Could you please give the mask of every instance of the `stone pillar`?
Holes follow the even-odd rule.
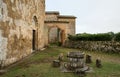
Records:
[[[92,55],[86,55],[86,63],[92,63],[91,56]]]
[[[101,60],[100,59],[96,59],[96,67],[101,68],[102,67]]]

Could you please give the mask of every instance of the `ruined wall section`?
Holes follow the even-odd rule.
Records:
[[[37,30],[38,33],[39,31],[38,39],[39,37],[38,42],[39,46],[37,47],[42,48],[44,45],[43,34],[44,26],[45,8],[45,0],[0,0],[0,56],[3,55],[5,55],[1,57],[2,65],[7,65],[19,60],[23,58],[33,52],[32,49],[32,32],[33,30]],[[36,27],[35,20],[32,18],[35,16],[37,17],[38,24]],[[3,58],[5,59],[2,59]]]
[[[45,14],[45,21],[58,21],[59,12],[53,11],[47,11]]]
[[[46,35],[45,39],[45,43],[47,46],[49,42],[47,41],[49,41],[48,38],[49,40],[48,33],[49,35],[49,30],[56,27],[63,31],[62,38],[62,43],[63,45],[66,39],[67,41],[67,31],[66,27],[67,27],[69,22],[55,21],[45,21],[45,37]],[[53,30],[53,32],[54,32],[54,31]]]
[[[50,43],[56,42],[58,33],[57,30],[58,32],[57,25],[54,25],[54,27],[50,29],[50,27],[48,30],[49,25],[47,28],[46,24],[46,22],[44,28],[46,29],[44,29],[46,34],[47,31],[47,36],[45,33],[45,37],[46,41],[45,42],[47,46],[49,40]],[[47,11],[45,14],[45,21],[53,21],[51,22],[55,21],[58,21],[58,18],[59,12],[55,11]],[[49,39],[48,37],[49,35]],[[55,28],[56,28],[56,29],[55,30]],[[47,39],[48,39],[48,40],[47,41]]]
[[[49,42],[51,43],[58,42],[58,28],[56,27],[54,27],[50,29],[49,34]]]
[[[53,11],[48,11],[46,12],[45,21],[47,21],[47,24],[47,26],[46,25],[46,22],[45,24],[45,33],[47,31],[47,27],[48,26],[49,27],[50,27],[50,25],[48,25],[48,24],[53,24],[53,25],[51,26],[56,27],[59,28],[59,26],[63,27],[64,28],[63,31],[65,31],[65,36],[64,40],[66,40],[66,39],[68,35],[68,34],[73,35],[75,35],[75,31],[76,19],[75,21],[76,17],[74,16],[60,15],[59,12]],[[47,39],[55,39],[59,36],[57,36],[55,35],[58,35],[58,32],[55,30],[51,30],[51,32],[49,32],[50,28],[48,31],[50,35],[53,35]],[[60,24],[54,24],[55,23],[56,22]],[[63,22],[67,22],[67,23],[63,23]],[[57,42],[55,40],[52,41]],[[63,26],[65,25],[66,27]],[[55,38],[54,36],[55,36],[56,36]],[[44,38],[46,39],[48,38]],[[67,27],[66,25],[67,24]]]
[[[94,51],[99,52],[112,53],[120,54],[120,42],[118,41],[73,41],[67,40],[64,45],[66,47],[74,48],[78,48],[83,50]]]
[[[66,34],[75,35],[76,27],[76,17],[74,16],[65,16],[67,15],[63,16],[65,15],[62,15],[58,16],[58,21],[68,21],[69,23],[68,27],[67,28],[68,33]]]
[[[44,27],[45,13],[45,0],[37,0],[36,3],[38,7],[37,8],[37,15],[36,13],[38,20],[38,50],[39,50],[45,46],[44,35]]]

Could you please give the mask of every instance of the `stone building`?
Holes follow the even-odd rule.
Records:
[[[32,53],[35,50],[40,49],[44,47],[44,27],[45,9],[45,0],[0,0],[0,65],[7,65],[17,61]]]
[[[67,38],[67,34],[75,34],[75,17],[73,16],[63,16],[59,15],[59,12],[46,12],[45,14],[45,0],[0,0],[0,66],[6,66],[19,60],[30,54],[36,50],[39,50],[52,41],[54,42],[54,41],[58,40],[63,43]],[[54,40],[55,39],[57,40]]]
[[[68,34],[73,35],[75,34],[75,21],[76,17],[75,16],[61,15],[60,16],[59,12],[55,11],[49,11],[45,13],[45,32],[46,30],[45,34],[46,38],[45,36],[45,44],[47,45],[49,43],[61,42],[63,45],[66,39],[67,41],[67,38]]]

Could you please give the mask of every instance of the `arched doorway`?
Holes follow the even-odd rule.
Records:
[[[57,27],[51,27],[50,29],[49,27],[48,34],[48,42],[50,43],[54,43],[52,44],[56,43],[60,43],[63,44],[63,43],[65,39],[65,34],[64,30],[61,29]]]
[[[34,16],[33,19],[32,24],[33,22],[33,26],[36,28],[32,30],[32,49],[34,50],[38,49],[38,27],[37,29],[38,25],[38,21],[36,16]]]

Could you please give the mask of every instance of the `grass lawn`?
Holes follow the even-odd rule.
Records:
[[[52,61],[56,59],[57,59],[57,58],[60,53],[64,53],[65,58],[67,53],[67,52],[72,51],[80,51],[77,49],[73,49],[58,47],[50,47],[42,51],[38,52],[37,52],[33,54],[28,58],[27,58],[18,64],[13,67],[9,68],[7,72],[8,73],[6,73],[2,75],[0,75],[0,77],[78,77],[78,76],[72,73],[62,73],[59,68],[53,68],[51,65]],[[94,72],[93,73],[89,73],[85,76],[88,77],[120,77],[120,55],[118,54],[107,54],[99,52],[88,51],[84,51],[86,55],[87,54],[91,54],[92,56],[93,63],[89,65],[93,68]],[[97,57],[101,58],[103,66],[102,68],[96,68],[95,66],[95,62],[96,58],[99,58]]]

